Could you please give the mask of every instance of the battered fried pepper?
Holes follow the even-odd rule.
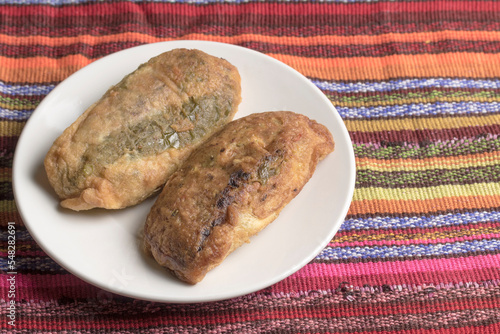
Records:
[[[267,112],[251,115],[231,122],[197,148],[176,172],[169,179],[147,217],[144,229],[144,247],[159,264],[169,269],[182,280],[194,284],[203,279],[207,272],[222,262],[226,256],[275,219],[279,213],[301,190],[311,177],[318,162],[333,150],[334,144],[332,136],[326,127],[304,116],[290,112]]]
[[[102,98],[84,112],[54,143],[45,158],[45,167],[49,181],[61,200],[61,206],[75,210],[84,210],[97,207],[112,209],[124,208],[140,202],[162,187],[170,175],[189,154],[205,139],[232,119],[241,100],[240,76],[236,68],[228,62],[198,50],[174,49],[151,59],[106,92]]]

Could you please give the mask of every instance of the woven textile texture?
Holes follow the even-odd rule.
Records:
[[[500,1],[329,0],[321,1],[194,0],[116,1],[68,0],[0,0],[0,222],[1,226],[0,327],[2,333],[400,333],[500,333]],[[293,275],[264,290],[229,300],[198,304],[165,304],[134,300],[105,292],[68,273],[45,254],[26,230],[14,203],[11,179],[12,161],[18,136],[37,105],[59,83],[80,68],[110,53],[142,44],[179,39],[211,40],[239,45],[267,54],[295,68],[321,89],[337,109],[349,130],[356,156],[357,178],[352,204],[339,232],[315,259]],[[14,327],[9,322],[8,221],[16,224],[16,319]]]

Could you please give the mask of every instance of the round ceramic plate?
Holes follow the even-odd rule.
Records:
[[[67,270],[88,282],[110,292],[145,300],[168,302],[199,302],[226,299],[250,293],[269,286],[287,277],[311,261],[328,243],[341,225],[349,207],[354,189],[355,173],[354,155],[350,138],[341,118],[325,95],[306,78],[288,66],[264,54],[234,45],[202,41],[174,41],[144,45],[121,51],[94,62],[70,76],[53,90],[40,104],[28,121],[19,139],[14,158],[13,177],[15,199],[23,220],[30,233],[46,253]],[[183,283],[158,266],[154,261],[144,255],[139,248],[141,229],[155,197],[133,207],[121,210],[93,210],[86,212],[74,212],[61,208],[45,174],[43,160],[54,140],[89,106],[103,95],[109,87],[152,57],[175,48],[195,48],[226,59],[238,68],[242,81],[242,102],[235,118],[258,112],[288,110],[303,114],[327,126],[332,133],[336,144],[334,152],[320,162],[314,175],[302,191],[281,213],[277,219],[249,242],[230,254],[222,264],[207,274],[203,281],[194,286]]]

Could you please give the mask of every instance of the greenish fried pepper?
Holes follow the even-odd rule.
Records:
[[[140,202],[152,194],[164,184],[169,176],[190,153],[206,138],[233,119],[241,99],[240,77],[236,68],[227,61],[207,54],[198,50],[176,49],[152,58],[106,92],[95,104],[90,107],[54,142],[45,159],[45,167],[49,181],[60,199],[63,207],[75,210],[84,210],[97,207],[112,209],[123,208]]]

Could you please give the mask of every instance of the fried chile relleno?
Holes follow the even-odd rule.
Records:
[[[147,217],[144,229],[144,244],[146,251],[151,253],[158,263],[174,272],[180,279],[193,284],[203,279],[207,272],[222,262],[226,256],[275,219],[279,213],[300,191],[312,175],[318,162],[333,150],[334,144],[331,134],[326,127],[301,115],[290,112],[267,112],[251,115],[231,122],[196,149],[177,171],[169,179]]]
[[[83,210],[98,207],[114,209],[133,205],[141,201],[163,186],[169,176],[197,145],[232,119],[241,100],[240,76],[236,68],[226,61],[198,50],[176,49],[151,59],[106,92],[102,98],[89,108],[54,142],[45,159],[45,167],[49,180],[61,200],[61,206],[76,210]]]

